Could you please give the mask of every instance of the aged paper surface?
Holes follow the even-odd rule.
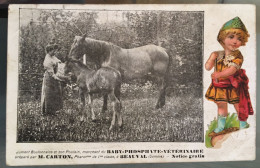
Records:
[[[213,51],[224,50],[217,40],[217,35],[223,24],[237,16],[242,20],[250,35],[247,44],[239,48],[244,58],[242,68],[246,70],[249,81],[249,91],[254,111],[256,104],[256,46],[255,23],[255,6],[251,5],[9,5],[8,34],[7,118],[7,165],[61,165],[84,164],[140,163],[185,162],[255,160],[255,148],[256,132],[255,115],[250,115],[247,121],[250,125],[248,128],[225,134],[221,137],[215,138],[212,146],[207,146],[207,131],[211,123],[217,116],[217,107],[215,103],[207,100],[204,96],[211,82],[211,75],[214,70],[206,71],[204,65]],[[62,62],[67,61],[74,56],[71,48],[76,47],[77,38],[86,37],[85,47],[77,48],[76,53],[89,47],[79,60],[97,71],[117,73],[121,74],[122,78],[120,98],[122,109],[115,105],[117,101],[109,95],[107,112],[102,110],[103,100],[100,95],[94,97],[93,109],[95,118],[87,106],[82,109],[81,103],[78,93],[79,87],[75,82],[57,82],[51,86],[42,83],[50,81],[51,77],[46,78],[47,65],[47,46],[59,45],[55,57]],[[48,94],[58,96],[57,88],[62,89],[62,94],[49,102],[57,108],[52,114],[44,113],[42,104],[46,104]],[[228,111],[231,115],[236,112],[233,105],[228,104]],[[113,126],[113,112],[117,112],[115,124]],[[169,82],[164,94],[163,87],[165,81]],[[165,106],[161,101],[166,94]],[[109,57],[99,57],[109,52]],[[54,87],[48,92],[44,91],[49,87]],[[104,65],[113,68],[104,70]],[[94,79],[87,77],[86,82]],[[87,57],[92,54],[97,58]],[[105,82],[101,82],[103,87],[106,87]],[[62,71],[58,66],[58,72]],[[120,109],[119,112],[112,109]],[[100,79],[106,78],[101,75]],[[113,80],[118,78],[112,76]]]

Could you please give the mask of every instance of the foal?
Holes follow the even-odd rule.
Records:
[[[101,93],[105,95],[108,95],[111,101],[112,101],[113,111],[113,115],[111,123],[109,130],[110,130],[114,129],[116,117],[118,120],[118,124],[120,128],[122,126],[121,105],[120,99],[121,79],[121,75],[119,71],[113,68],[109,67],[103,67],[97,70],[93,70],[89,69],[86,65],[81,62],[77,60],[71,59],[70,59],[66,61],[64,69],[65,74],[69,73],[67,72],[72,72],[77,78],[77,83],[79,87],[79,92],[81,103],[82,110],[85,106],[85,99],[88,95],[88,102],[89,106],[92,116],[92,121],[96,119],[95,114],[93,110],[93,94],[96,93]]]

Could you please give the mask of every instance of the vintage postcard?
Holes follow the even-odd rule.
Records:
[[[10,5],[8,20],[8,67],[7,90],[7,165],[17,166],[26,165],[65,165],[143,163],[191,162],[230,161],[254,160],[256,147],[256,32],[255,28],[256,18],[255,5]]]

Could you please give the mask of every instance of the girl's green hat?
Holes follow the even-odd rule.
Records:
[[[245,26],[239,17],[236,17],[230,20],[224,24],[220,31],[223,31],[229,29],[240,29],[244,31],[245,32],[247,32],[247,30]]]
[[[226,22],[222,27],[219,32],[218,37],[218,41],[220,41],[219,37],[221,32],[229,29],[239,29],[243,31],[247,36],[249,36],[248,32],[244,24],[239,17],[236,17]]]

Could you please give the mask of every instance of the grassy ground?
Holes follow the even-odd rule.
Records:
[[[188,96],[176,97],[166,97],[166,104],[163,108],[158,110],[154,108],[155,106],[157,96],[149,96],[144,98],[126,99],[122,98],[122,103],[123,107],[122,111],[123,115],[123,129],[120,131],[116,129],[115,131],[109,133],[109,128],[111,120],[111,107],[109,104],[109,109],[105,114],[101,114],[102,101],[99,99],[94,100],[94,108],[98,120],[92,123],[90,114],[87,109],[84,114],[87,120],[85,122],[81,122],[78,108],[77,107],[79,100],[75,99],[68,99],[64,101],[64,109],[58,112],[57,116],[42,116],[40,110],[40,101],[30,101],[18,104],[18,142],[64,142],[111,142],[115,141],[120,142],[139,142],[143,141],[150,142],[203,142],[203,122],[202,99],[196,99]]]
[[[218,124],[217,118],[215,118],[210,124],[208,127],[208,130],[206,132],[205,139],[205,143],[206,147],[210,148],[213,147],[211,143],[211,139],[213,139],[208,135],[212,132],[217,128],[217,124]],[[239,128],[239,121],[237,115],[238,114],[233,113],[232,115],[228,114],[228,116],[227,116],[225,125],[224,129],[235,127]]]

